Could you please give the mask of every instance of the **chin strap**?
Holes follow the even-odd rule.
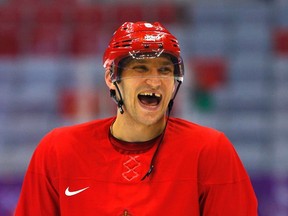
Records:
[[[116,95],[116,91],[111,89],[110,90],[110,95],[113,99],[117,105],[118,108],[121,114],[125,113],[124,112],[123,106],[124,104],[122,96],[119,88],[116,82],[114,82],[114,84],[118,92],[120,99],[117,99]]]
[[[178,84],[176,88],[175,93],[173,97],[170,101],[168,105],[167,114],[167,118],[164,129],[159,142],[151,160],[149,169],[146,174],[142,177],[141,181],[142,181],[151,175],[155,167],[155,162],[161,145],[163,141],[166,130],[166,129],[168,122],[172,109],[174,102],[174,100],[182,83],[181,81],[178,81]],[[115,90],[110,89],[110,95],[116,103],[121,114],[125,113],[124,112],[123,105],[124,105],[122,96],[119,88],[116,82],[114,84],[119,95],[120,99],[117,99]]]
[[[117,99],[116,95],[116,91],[111,89],[110,90],[110,97],[112,97],[115,102],[116,103],[119,110],[122,115],[124,112],[123,106],[124,104],[123,100],[122,95],[118,86],[117,82],[112,83],[115,85],[116,89],[118,92],[120,99]],[[176,88],[175,94],[174,94],[173,98],[169,101],[168,108],[168,116],[170,116],[174,102],[174,100],[177,94],[182,83],[181,81],[177,80],[178,84]]]
[[[171,99],[168,105],[168,116],[170,116],[170,112],[171,113],[174,102],[174,98],[175,99],[178,92],[182,83],[182,82],[177,80],[178,84],[175,91],[173,98]]]
[[[167,114],[167,118],[164,129],[161,136],[160,140],[155,151],[151,160],[149,169],[146,174],[142,177],[141,181],[145,180],[146,178],[147,176],[148,178],[154,169],[155,167],[156,156],[157,157],[160,147],[163,142],[164,137],[166,130],[166,129],[168,122],[172,109],[174,102],[174,100],[182,83],[181,81],[178,81],[178,85],[177,85],[175,93],[173,97],[170,101],[168,105]]]

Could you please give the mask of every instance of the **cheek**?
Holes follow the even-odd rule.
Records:
[[[174,90],[172,92],[174,93],[176,88],[176,84],[177,85],[174,81],[172,89]]]
[[[119,87],[123,98],[126,98],[127,101],[129,99],[130,101],[132,97],[133,99],[133,94],[134,94],[136,89],[136,85],[132,82],[125,82],[123,79],[120,87],[119,85]]]
[[[170,93],[171,91],[171,97],[173,95],[176,89],[177,82],[176,84],[173,80],[173,82],[171,82],[167,89],[169,89]]]

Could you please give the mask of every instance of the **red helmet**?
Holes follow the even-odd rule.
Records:
[[[119,63],[125,58],[130,57],[137,58],[146,56],[151,58],[158,57],[162,54],[166,54],[170,55],[172,60],[175,65],[174,75],[175,79],[181,82],[183,81],[184,70],[183,61],[180,55],[180,50],[179,46],[178,41],[173,35],[158,22],[153,23],[141,22],[126,22],[117,30],[116,30],[104,54],[103,59],[103,64],[104,68],[109,69],[111,73],[112,82],[120,81],[121,77],[120,76]]]

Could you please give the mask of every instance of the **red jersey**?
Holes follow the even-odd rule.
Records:
[[[232,145],[223,133],[176,118],[170,118],[166,130],[165,135],[155,162],[155,169],[149,177],[142,181],[140,180],[147,172],[157,145],[144,144],[140,143],[114,146],[109,139],[109,127],[116,118],[109,118],[74,126],[55,129],[45,136],[38,146],[33,155],[24,180],[20,197],[15,214],[17,216],[45,216],[60,215],[64,216],[95,215],[119,216],[123,215],[142,216],[170,215],[193,216],[253,216],[257,215],[257,201],[249,178],[239,158]]]

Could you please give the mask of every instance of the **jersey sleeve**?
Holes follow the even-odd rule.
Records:
[[[57,175],[56,156],[55,152],[51,146],[50,142],[52,135],[51,133],[43,138],[36,149],[32,157],[23,181],[22,187],[18,203],[15,210],[15,216],[40,215],[60,215],[58,205],[59,201],[57,189],[57,185],[55,180]]]
[[[214,215],[229,216],[231,215],[236,216],[257,216],[257,200],[251,183],[248,175],[239,157],[231,143],[223,133],[220,134],[216,141],[210,143],[202,150],[199,162],[199,172],[198,170],[199,179],[198,183],[200,208],[201,215],[206,216]]]

